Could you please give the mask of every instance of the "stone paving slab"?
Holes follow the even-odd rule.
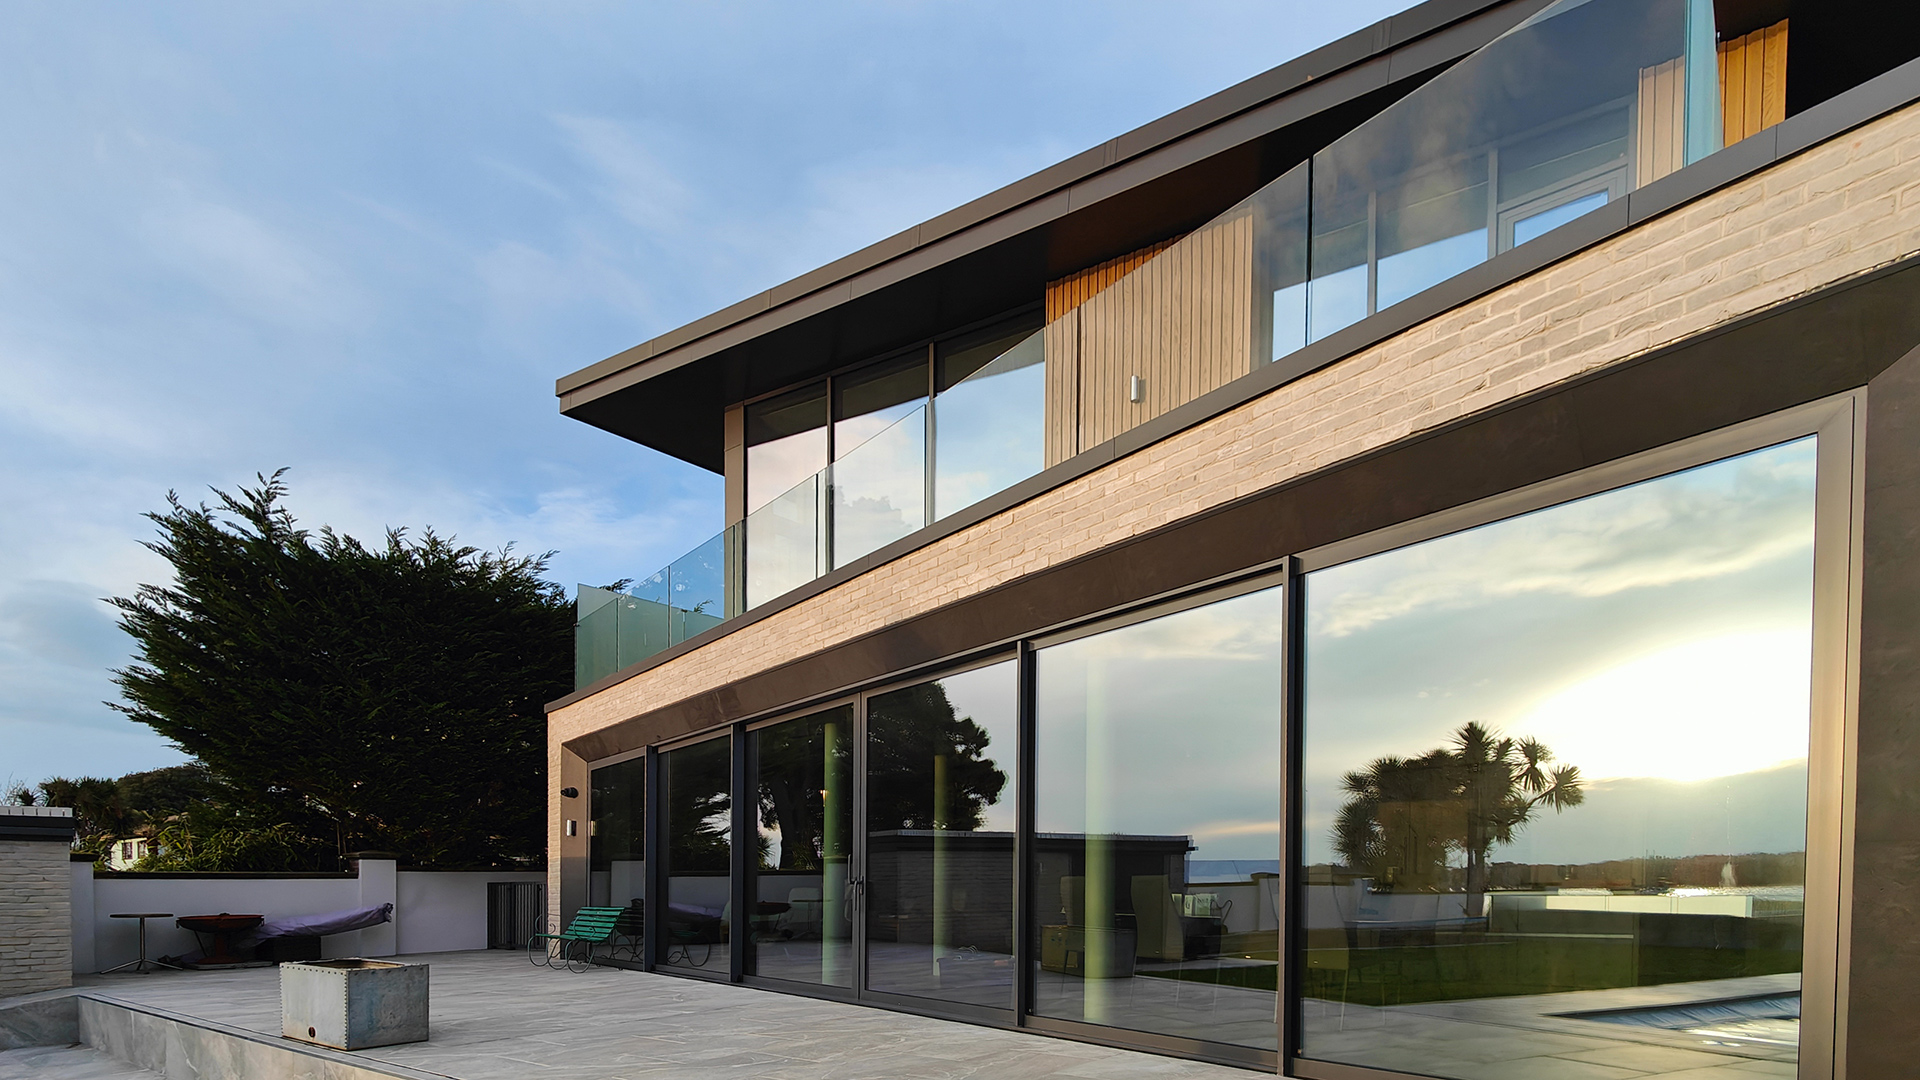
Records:
[[[572,1080],[662,1080],[1024,1080],[1058,1076],[1074,1080],[1244,1080],[1245,1070],[729,985],[608,968],[578,974],[533,967],[517,952],[440,953],[401,958],[431,964],[431,1037],[428,1042],[358,1051],[365,1058],[466,1080],[520,1080],[534,1076]],[[77,979],[88,991],[277,1036],[280,1025],[277,969],[248,969],[217,972],[161,972],[139,976],[96,976]]]

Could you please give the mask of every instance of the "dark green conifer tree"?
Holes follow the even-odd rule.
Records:
[[[478,552],[427,530],[416,540],[395,528],[376,549],[324,527],[316,536],[298,527],[285,506],[282,472],[234,495],[216,491],[217,506],[188,506],[170,493],[167,512],[149,514],[161,536],[147,546],[172,564],[175,581],[112,600],[137,647],[136,663],[114,674],[128,705],[115,706],[201,760],[249,810],[315,837],[340,854],[362,849],[393,850],[421,865],[470,866],[534,862],[542,858],[545,760],[543,703],[571,690],[573,615],[562,588],[542,579],[547,558]]]

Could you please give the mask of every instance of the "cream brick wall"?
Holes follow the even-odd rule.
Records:
[[[1810,150],[1085,476],[550,715],[555,763],[560,742],[695,695],[1375,448],[1524,393],[1654,349],[1920,251],[1920,106],[1912,106]]]
[[[72,972],[69,846],[62,842],[0,840],[0,998],[69,986]]]

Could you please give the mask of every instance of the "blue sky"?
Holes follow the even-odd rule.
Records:
[[[0,781],[131,771],[180,760],[159,738],[103,706],[130,646],[102,599],[166,577],[166,565],[139,546],[170,488],[193,500],[285,465],[299,519],[375,538],[385,526],[432,526],[477,546],[556,551],[551,576],[569,585],[644,575],[718,529],[718,478],[557,415],[553,379],[890,234],[1392,13],[1400,2],[1269,3],[515,4],[13,4],[0,49],[0,369],[6,515],[0,516]]]

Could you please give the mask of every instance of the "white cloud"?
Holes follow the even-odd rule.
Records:
[[[663,159],[661,148],[668,138],[658,131],[645,131],[613,118],[581,115],[557,115],[554,120],[597,176],[596,190],[629,223],[646,232],[665,237],[680,235],[689,223],[695,200],[690,188]]]
[[[1464,609],[1502,598],[1552,594],[1587,598],[1734,574],[1787,557],[1811,558],[1813,445],[1811,439],[1731,463],[1651,481],[1315,573],[1311,579],[1311,625],[1313,634],[1341,638],[1422,610]]]

